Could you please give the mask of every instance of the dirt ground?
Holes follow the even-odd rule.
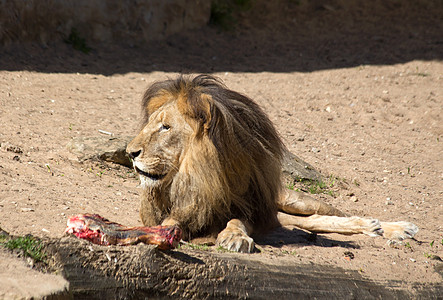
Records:
[[[364,236],[318,235],[316,241],[302,231],[276,232],[267,240],[260,240],[261,253],[250,254],[268,260],[285,254],[296,261],[335,266],[358,271],[364,276],[375,280],[392,279],[409,284],[413,282],[433,283],[442,281],[443,235],[443,79],[443,8],[440,2],[363,1],[347,6],[339,1],[313,1],[311,5],[297,6],[294,1],[280,1],[275,10],[260,4],[247,18],[241,11],[236,31],[224,31],[210,27],[142,45],[92,45],[92,53],[85,54],[62,42],[54,42],[47,47],[34,44],[12,44],[0,50],[0,227],[13,235],[62,236],[68,216],[92,211],[124,225],[141,225],[138,214],[139,196],[138,180],[133,171],[122,166],[97,162],[79,162],[65,147],[73,137],[101,135],[100,130],[119,136],[135,135],[139,127],[141,95],[149,83],[174,76],[180,72],[209,73],[220,77],[230,88],[250,96],[262,106],[276,126],[289,150],[311,164],[326,177],[332,193],[315,195],[348,213],[390,221],[407,220],[421,228],[415,239],[393,247],[384,239]],[[265,18],[254,18],[263,10],[269,11]],[[291,234],[303,237],[294,239]]]

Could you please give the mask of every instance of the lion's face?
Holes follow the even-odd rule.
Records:
[[[147,123],[137,136],[128,144],[127,151],[133,160],[134,167],[140,177],[141,185],[146,188],[159,186],[171,182],[174,176],[179,171],[181,159],[184,155],[185,147],[193,131],[189,124],[185,120],[182,115],[178,113],[177,104],[174,100],[165,104],[151,114]]]

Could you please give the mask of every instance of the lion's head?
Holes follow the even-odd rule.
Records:
[[[140,214],[144,224],[149,226],[161,223],[168,216],[180,222],[182,228],[192,236],[219,230],[225,226],[227,221],[233,218],[249,220],[258,229],[263,229],[275,219],[276,211],[276,202],[281,186],[280,178],[281,168],[280,161],[283,146],[273,125],[264,112],[249,98],[226,88],[219,79],[206,75],[201,75],[194,78],[181,76],[177,79],[154,83],[145,93],[143,99],[143,107],[145,114],[144,125],[137,137],[128,145],[127,151],[133,159],[134,168],[139,173],[143,190]]]

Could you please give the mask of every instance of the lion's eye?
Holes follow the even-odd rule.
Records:
[[[170,128],[170,126],[165,124],[162,124],[159,129],[160,133],[162,131],[168,131]]]

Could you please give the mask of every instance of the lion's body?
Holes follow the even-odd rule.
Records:
[[[249,98],[226,88],[219,80],[205,74],[192,78],[180,76],[177,80],[169,80],[153,84],[144,94],[143,107],[145,116],[143,128],[136,138],[128,145],[127,151],[133,159],[135,170],[139,173],[143,189],[140,213],[142,221],[147,227],[161,224],[179,224],[189,238],[218,234],[218,244],[237,251],[252,252],[253,242],[249,236],[251,232],[267,230],[279,226],[279,221],[284,225],[295,225],[313,231],[338,232],[346,234],[361,233],[375,234],[381,232],[380,223],[370,219],[322,216],[318,219],[317,214],[340,216],[340,212],[321,202],[282,190],[281,177],[281,160],[284,147],[272,123],[263,111]],[[314,215],[305,219],[278,213],[278,209],[301,215]]]
[[[266,229],[275,225],[277,206],[275,199],[279,197],[281,186],[280,176],[281,172],[280,160],[283,146],[274,127],[261,109],[250,99],[227,89],[215,79],[207,76],[200,76],[191,80],[184,77],[155,84],[145,92],[143,104],[146,115],[145,128],[132,144],[138,144],[146,155],[139,168],[152,173],[168,173],[161,183],[145,184],[143,193],[141,214],[143,222],[147,225],[160,224],[167,216],[177,221],[191,237],[209,233],[218,233],[230,219],[239,218],[249,221],[257,229]],[[165,170],[147,169],[154,160],[161,161]],[[169,130],[158,131],[165,124]]]

